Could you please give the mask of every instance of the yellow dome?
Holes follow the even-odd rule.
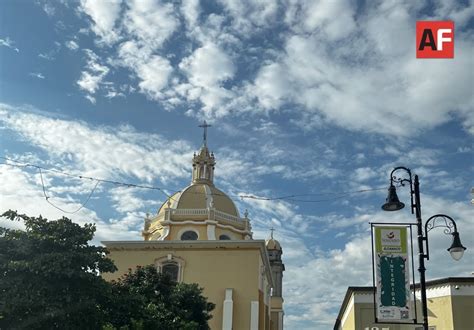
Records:
[[[281,250],[281,246],[279,242],[276,240],[272,238],[271,238],[267,240],[266,241],[266,246],[268,250]]]
[[[240,217],[239,213],[232,200],[223,192],[212,185],[204,183],[195,183],[174,194],[162,204],[158,212],[159,215],[164,213],[164,209],[168,207],[168,203],[171,209],[205,209],[212,208],[236,217]]]

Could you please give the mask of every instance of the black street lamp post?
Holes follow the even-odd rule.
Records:
[[[420,275],[420,286],[423,322],[423,329],[428,330],[428,317],[426,291],[426,284],[424,259],[429,260],[428,232],[433,228],[442,227],[446,228],[444,232],[453,236],[453,241],[451,246],[448,250],[453,258],[458,261],[461,258],[466,248],[462,246],[455,221],[449,216],[442,214],[438,214],[431,217],[425,222],[425,231],[423,236],[423,227],[422,223],[419,184],[418,174],[414,176],[414,181],[412,181],[412,174],[409,168],[403,167],[395,167],[390,174],[390,183],[388,196],[385,203],[381,208],[386,211],[396,211],[403,208],[405,204],[399,201],[394,183],[399,183],[402,187],[408,182],[410,186],[411,206],[411,211],[416,217],[417,232],[419,255],[419,266],[418,270]],[[395,178],[394,173],[399,170],[407,171],[409,178]],[[423,241],[425,241],[427,253],[424,253],[424,248]],[[441,219],[445,222],[439,221]]]

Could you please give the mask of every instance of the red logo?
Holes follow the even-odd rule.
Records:
[[[416,26],[416,45],[417,49],[416,56],[418,58],[454,58],[454,22],[450,21],[417,21]]]

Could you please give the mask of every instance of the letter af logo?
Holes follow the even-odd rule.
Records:
[[[416,58],[454,58],[454,22],[450,21],[417,21],[416,26],[416,45],[417,49],[416,54]]]

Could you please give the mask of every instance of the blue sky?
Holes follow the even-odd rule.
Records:
[[[199,1],[20,1],[6,0],[0,3],[0,156],[77,175],[158,187],[171,194],[190,183],[192,153],[200,147],[202,132],[197,126],[205,119],[213,125],[209,130],[209,146],[216,154],[216,185],[234,198],[242,214],[248,208],[255,238],[267,238],[272,226],[284,249],[285,325],[290,329],[329,329],[333,325],[347,286],[371,284],[369,221],[415,221],[408,210],[388,214],[381,211],[391,168],[402,164],[420,175],[424,219],[441,212],[456,218],[467,254],[456,264],[445,251],[451,241],[440,232],[432,232],[427,277],[470,276],[473,270],[474,230],[471,195],[473,163],[474,105],[473,47],[474,7],[473,1],[301,1],[297,0]],[[0,164],[0,207],[55,218],[66,215],[79,222],[97,222],[97,240],[139,239],[145,212],[155,212],[166,196],[158,191],[100,183],[85,207],[75,214],[64,214],[44,200],[40,173],[34,168]],[[415,25],[417,20],[451,20],[455,22],[455,58],[447,60],[415,59]],[[41,173],[50,202],[69,212],[78,209],[97,183],[92,180],[82,180],[52,172]],[[299,195],[295,197],[268,201],[238,197],[242,195],[272,197]],[[409,194],[407,188],[398,190],[400,198],[408,204]]]

